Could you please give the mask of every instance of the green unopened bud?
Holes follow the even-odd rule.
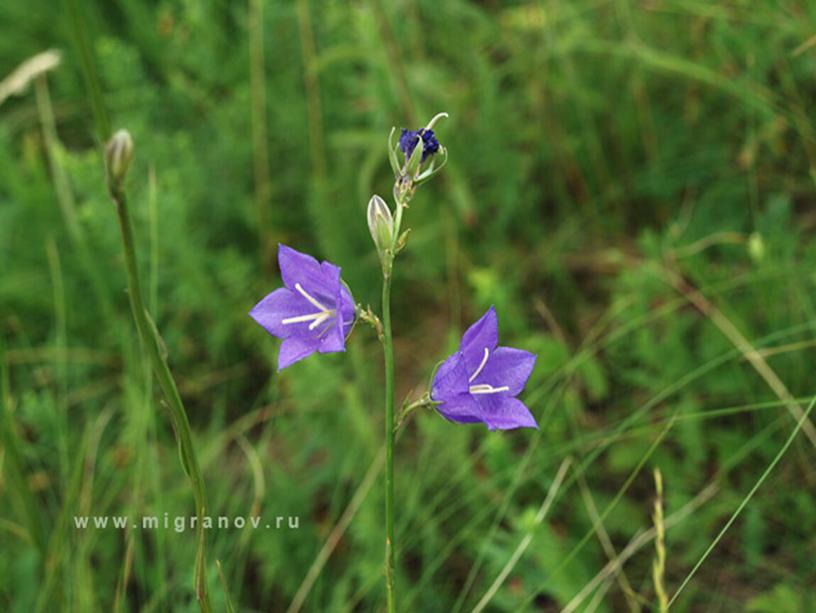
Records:
[[[386,203],[379,195],[373,195],[369,202],[367,212],[367,220],[369,229],[373,240],[378,252],[382,255],[386,249],[392,248],[394,236],[394,222],[391,211]]]
[[[109,185],[118,188],[121,184],[125,177],[132,159],[134,146],[132,138],[127,130],[118,130],[109,141],[106,147],[106,163]]]
[[[749,237],[748,242],[748,251],[749,255],[754,262],[758,263],[763,260],[765,253],[765,247],[762,235],[757,232],[753,232]]]

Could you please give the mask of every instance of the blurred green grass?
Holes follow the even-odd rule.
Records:
[[[80,10],[112,127],[128,127],[137,143],[129,184],[144,277],[191,419],[214,514],[301,515],[299,531],[211,531],[209,581],[216,607],[225,606],[214,563],[218,558],[238,610],[278,611],[287,608],[381,447],[380,362],[375,339],[358,329],[345,356],[320,356],[276,375],[276,345],[245,314],[277,282],[273,247],[278,240],[340,263],[358,302],[378,304],[378,266],[363,216],[368,197],[391,190],[384,140],[391,125],[415,126],[440,109],[452,115],[437,131],[451,155],[441,179],[422,189],[408,215],[413,232],[393,288],[399,398],[423,384],[437,358],[451,349],[459,332],[493,303],[500,314],[503,338],[541,356],[525,397],[543,427],[539,432],[489,433],[426,414],[413,419],[398,446],[398,587],[403,610],[448,611],[473,608],[529,532],[535,539],[490,603],[493,610],[559,610],[609,562],[594,525],[597,512],[616,553],[651,524],[654,486],[648,466],[662,469],[668,518],[715,484],[717,490],[667,533],[666,588],[671,596],[774,457],[795,425],[783,401],[745,356],[760,357],[803,408],[813,394],[814,324],[814,86],[816,5],[808,2],[587,1],[573,2],[250,2],[83,2]],[[166,418],[150,384],[130,319],[115,215],[106,195],[97,134],[71,21],[64,7],[44,0],[8,0],[0,5],[0,79],[38,51],[60,48],[64,62],[39,85],[0,104],[0,347],[4,437],[0,509],[0,600],[5,610],[192,610],[193,533],[73,530],[71,514],[190,514],[193,508]],[[676,602],[672,610],[808,611],[816,585],[813,445],[801,435]],[[306,610],[380,610],[383,500],[376,481],[305,598]],[[653,600],[651,543],[625,561],[625,579],[647,609]],[[621,610],[640,600],[604,580],[579,609]],[[533,521],[565,457],[575,461],[544,523]],[[753,345],[755,355],[725,334],[724,320]],[[50,134],[46,92],[53,108],[55,132]]]

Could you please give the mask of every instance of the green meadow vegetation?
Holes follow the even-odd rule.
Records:
[[[391,126],[417,128],[440,110],[451,116],[434,127],[450,158],[444,171],[417,192],[404,221],[412,230],[394,277],[392,306],[397,402],[420,397],[438,360],[455,350],[464,329],[495,304],[503,342],[539,354],[523,398],[541,428],[490,432],[481,424],[459,425],[425,409],[410,415],[395,445],[397,611],[734,611],[808,613],[816,608],[816,319],[816,4],[807,0],[338,1],[298,0],[2,0],[0,18],[0,611],[196,611],[196,558],[199,554],[213,611],[383,611],[383,370],[380,344],[371,329],[358,324],[343,354],[316,355],[276,373],[278,343],[247,316],[252,306],[281,283],[275,254],[279,242],[341,265],[356,301],[380,309],[380,265],[365,221],[370,194],[390,195],[393,180],[385,145]],[[76,516],[193,517],[197,510],[168,405],[133,321],[117,213],[107,189],[103,145],[117,128],[128,129],[136,145],[126,185],[143,295],[189,417],[191,438],[206,489],[208,515],[246,518],[247,526],[207,530],[200,550],[195,529],[77,528]],[[254,515],[273,528],[251,529]]]

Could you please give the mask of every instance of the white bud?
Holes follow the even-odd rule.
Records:
[[[134,146],[132,138],[127,130],[118,130],[109,141],[106,148],[106,162],[109,179],[112,185],[120,186],[127,172],[132,159]]]
[[[369,200],[367,211],[367,220],[370,233],[377,249],[381,253],[386,249],[392,247],[394,230],[394,223],[391,211],[385,201],[379,195],[375,195]]]

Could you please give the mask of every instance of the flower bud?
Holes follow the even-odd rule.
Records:
[[[750,234],[748,241],[748,251],[749,255],[754,262],[758,263],[763,260],[765,253],[765,246],[762,235],[756,231]]]
[[[383,199],[379,195],[375,195],[369,200],[367,211],[367,220],[371,236],[378,251],[381,254],[387,249],[392,247],[394,235],[394,222],[391,211]]]
[[[414,130],[402,128],[398,141],[394,142],[395,132],[394,128],[389,135],[388,144],[389,160],[396,177],[407,177],[413,181],[425,181],[438,171],[447,159],[447,152],[440,144],[434,132],[433,127],[437,121],[448,116],[445,112],[435,115],[425,127]],[[437,166],[434,159],[436,153],[444,158],[441,164]],[[400,162],[401,156],[405,162]]]
[[[129,167],[133,154],[133,142],[132,138],[127,130],[118,130],[109,141],[106,147],[105,156],[109,182],[112,186],[119,187],[124,179]]]

